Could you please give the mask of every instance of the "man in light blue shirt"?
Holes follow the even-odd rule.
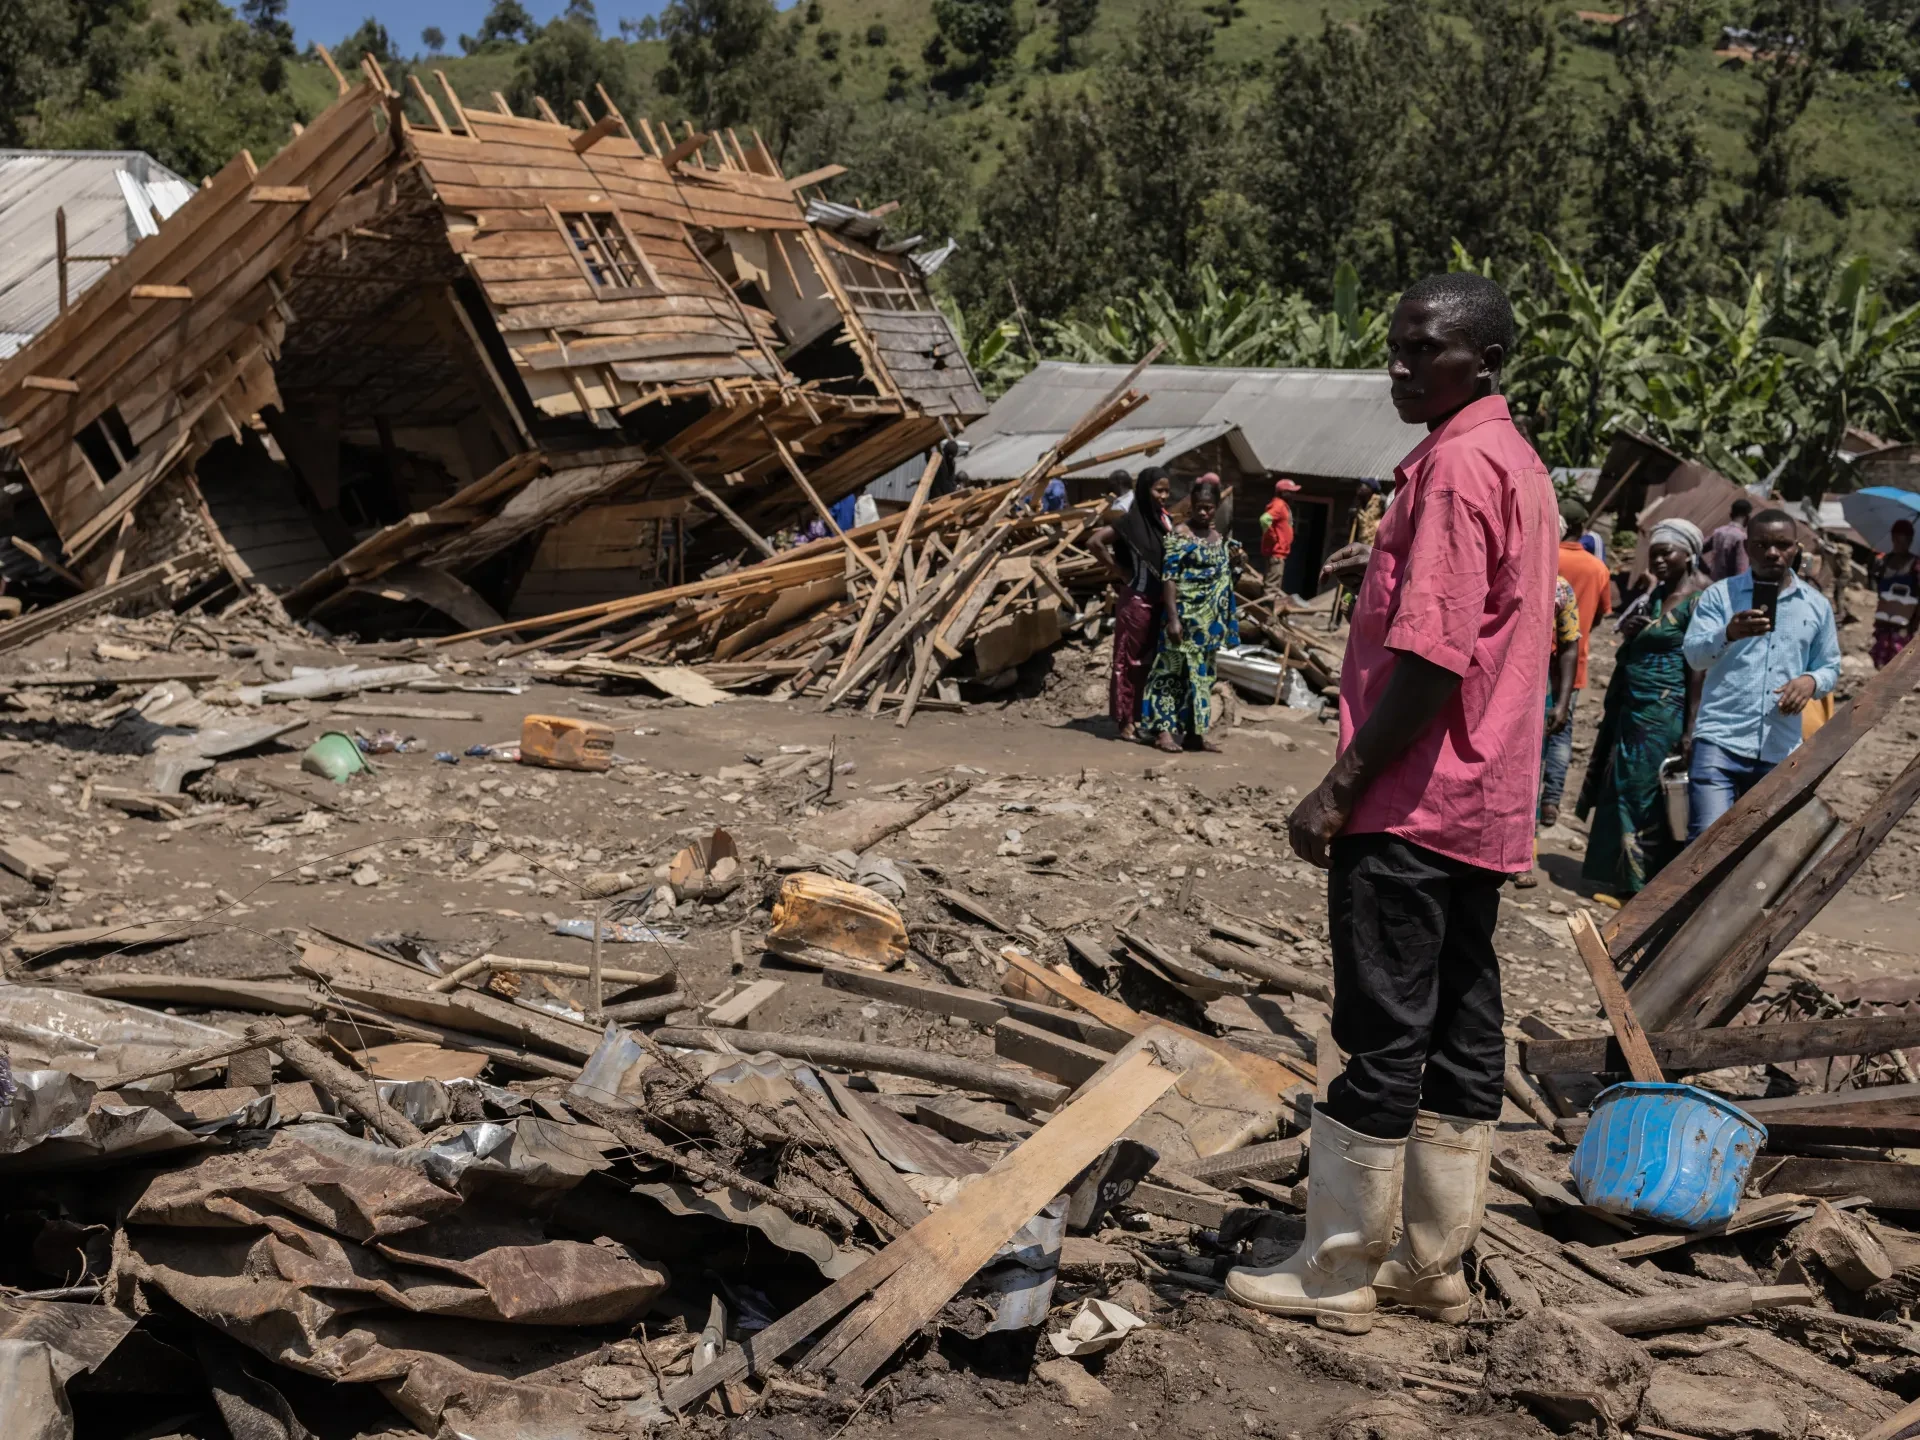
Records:
[[[1768,509],[1751,516],[1745,541],[1749,570],[1714,583],[1701,594],[1684,641],[1684,655],[1692,669],[1706,672],[1693,733],[1689,773],[1689,839],[1696,837],[1801,744],[1802,711],[1809,700],[1829,694],[1838,682],[1840,655],[1834,611],[1822,593],[1793,574],[1800,547],[1793,520],[1784,510]],[[1779,585],[1774,617],[1753,606],[1755,581]]]

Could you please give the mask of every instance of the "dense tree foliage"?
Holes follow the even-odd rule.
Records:
[[[1857,181],[1812,158],[1829,93],[1876,94],[1911,119],[1920,59],[1919,0],[1634,0],[1618,23],[1543,0],[1370,0],[1259,55],[1238,41],[1245,0],[1139,0],[1120,23],[1095,0],[928,0],[929,44],[838,0],[676,0],[604,39],[590,0],[538,24],[524,0],[492,0],[477,34],[458,37],[463,59],[524,114],[543,100],[569,119],[604,90],[624,111],[760,136],[791,175],[837,161],[848,169],[821,189],[849,204],[897,203],[892,233],[962,243],[936,284],[992,387],[1044,356],[1130,359],[1158,338],[1179,363],[1377,366],[1391,296],[1423,272],[1467,263],[1496,275],[1517,294],[1529,338],[1510,378],[1543,451],[1558,465],[1592,463],[1617,425],[1636,424],[1736,476],[1808,490],[1846,481],[1833,452],[1849,424],[1913,436],[1920,262],[1882,224],[1879,273],[1832,244],[1788,244],[1848,215]],[[196,180],[245,147],[263,160],[332,92],[330,81],[294,54],[283,1],[77,0],[0,0],[0,143],[144,148]],[[409,67],[376,11],[333,49],[343,68],[370,54],[402,85]],[[1747,67],[1737,89],[1699,85],[1708,45]],[[437,56],[447,38],[430,26],[420,44]]]

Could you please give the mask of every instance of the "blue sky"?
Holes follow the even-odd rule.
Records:
[[[330,46],[353,32],[370,13],[385,23],[396,47],[405,55],[420,50],[420,31],[431,24],[445,32],[449,49],[457,52],[457,36],[477,32],[491,0],[291,0],[288,13],[300,46],[315,40]],[[658,12],[664,0],[600,0],[596,7],[605,34],[617,36],[619,20]],[[545,22],[563,11],[567,0],[523,0],[537,21]]]

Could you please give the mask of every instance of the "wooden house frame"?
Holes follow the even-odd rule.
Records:
[[[0,371],[0,434],[61,538],[66,564],[92,583],[180,542],[151,513],[160,506],[197,512],[237,579],[269,582],[296,612],[324,613],[358,592],[421,600],[463,618],[507,606],[545,554],[581,556],[580,546],[542,546],[555,526],[613,526],[632,541],[598,546],[609,584],[634,589],[662,570],[656,545],[671,541],[675,566],[766,550],[762,542],[943,438],[987,408],[957,343],[913,263],[810,222],[801,192],[839,167],[788,180],[757,137],[686,134],[579,106],[579,124],[514,115],[501,97],[470,109],[438,71],[435,94],[413,76],[404,97],[369,60],[358,79],[263,167],[243,152]]]

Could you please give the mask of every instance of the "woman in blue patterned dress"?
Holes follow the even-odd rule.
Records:
[[[1215,655],[1222,646],[1239,644],[1230,544],[1213,528],[1221,497],[1219,477],[1210,473],[1195,481],[1188,498],[1188,520],[1166,536],[1162,568],[1166,618],[1161,645],[1143,691],[1141,731],[1161,750],[1178,754],[1187,738],[1205,750],[1217,752],[1221,748],[1208,738]]]

